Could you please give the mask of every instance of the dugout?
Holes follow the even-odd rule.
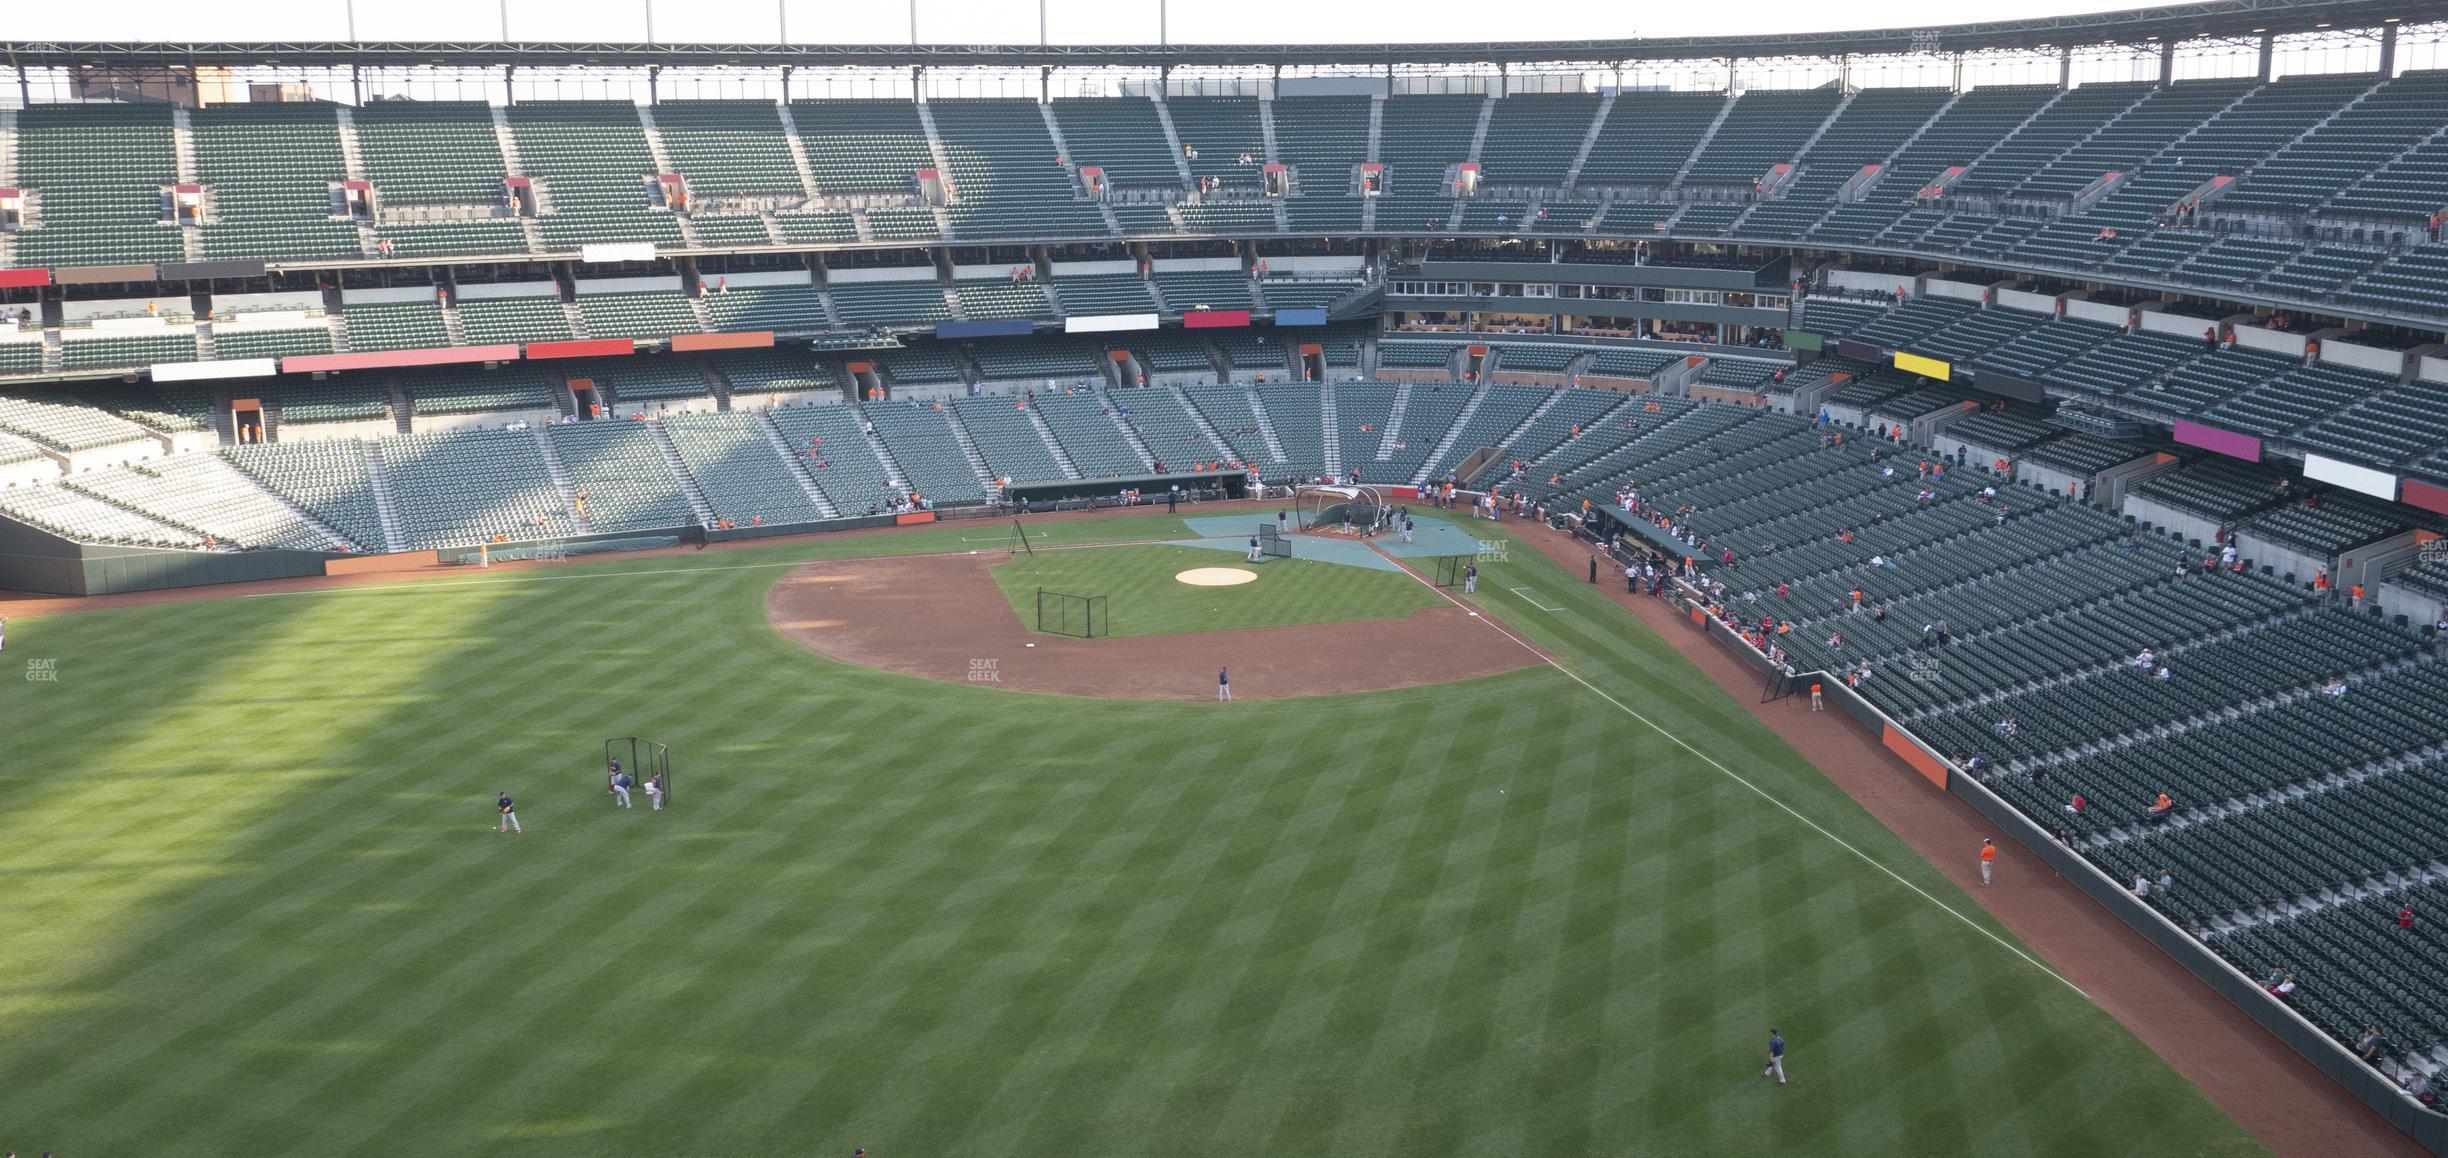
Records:
[[[1115,505],[1126,491],[1138,490],[1142,503],[1161,503],[1173,487],[1180,486],[1185,500],[1210,501],[1251,497],[1253,480],[1245,472],[1219,471],[1016,483],[1004,489],[1007,501],[1028,511],[1076,509],[1094,505]]]

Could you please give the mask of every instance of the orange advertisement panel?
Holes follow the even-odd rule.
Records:
[[[326,576],[404,571],[439,566],[438,552],[431,550],[383,554],[357,555],[332,558],[325,560]]]
[[[1890,724],[1883,726],[1882,742],[1886,747],[1895,752],[1908,764],[1942,790],[1946,790],[1948,773],[1946,765],[1907,735]]]
[[[670,339],[670,349],[676,352],[772,347],[775,343],[772,331],[753,331],[748,332],[685,334],[673,335]]]
[[[919,511],[899,514],[895,516],[895,525],[907,525],[927,523],[936,521],[936,514],[931,511]]]

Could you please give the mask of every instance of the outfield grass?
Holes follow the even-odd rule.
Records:
[[[1037,590],[1106,596],[1111,636],[1139,636],[1403,617],[1444,601],[1405,574],[1310,560],[1276,558],[1250,565],[1241,554],[1203,548],[1153,545],[1040,551],[995,566],[989,570],[1024,625],[1036,626]],[[1257,574],[1257,581],[1230,587],[1193,587],[1174,578],[1185,569],[1242,568]]]
[[[1569,573],[1523,554],[1485,567],[1481,599],[1586,676],[1929,894],[1919,894],[1549,667],[1451,687],[1231,705],[1091,701],[974,690],[835,665],[786,641],[762,619],[761,594],[796,559],[965,548],[948,527],[874,539],[494,573],[465,580],[14,621],[8,659],[57,658],[58,682],[0,686],[0,867],[11,887],[0,969],[0,1147],[74,1155],[605,1154],[1316,1154],[2254,1154],[2259,1147],[2102,1011],[2015,952],[1990,918],[1666,647]],[[662,815],[609,811],[595,766],[602,737],[637,732],[672,744],[680,806]],[[1178,534],[1138,519],[1060,525],[1079,540]],[[1790,1089],[1758,1079],[1767,1026],[1789,1037]],[[491,799],[505,785],[519,797],[527,836],[496,835]]]

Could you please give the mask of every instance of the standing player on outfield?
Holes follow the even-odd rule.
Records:
[[[1218,702],[1230,702],[1232,698],[1230,689],[1228,668],[1220,668],[1218,680]]]
[[[1997,850],[1993,840],[1985,838],[1979,852],[1979,859],[1982,884],[1985,886],[1991,883],[1993,864],[1997,856]]]
[[[617,770],[618,766],[615,761],[615,771],[610,782],[610,790],[615,802],[620,808],[629,809],[633,807],[630,792],[632,782],[627,773]]]
[[[514,800],[505,788],[500,794],[497,802],[500,819],[497,831],[524,834],[514,811]]]
[[[1773,1074],[1781,1085],[1786,1084],[1786,1078],[1781,1065],[1785,1048],[1785,1041],[1776,1029],[1769,1030],[1768,1062],[1761,1075],[1763,1079]]]
[[[663,787],[661,781],[662,773],[658,772],[646,778],[643,787],[649,796],[652,810],[660,811],[663,806]]]

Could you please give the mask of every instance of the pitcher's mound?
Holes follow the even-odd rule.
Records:
[[[1177,573],[1175,577],[1178,582],[1197,587],[1223,587],[1240,585],[1255,581],[1259,577],[1253,571],[1237,568],[1206,567],[1190,569]]]

